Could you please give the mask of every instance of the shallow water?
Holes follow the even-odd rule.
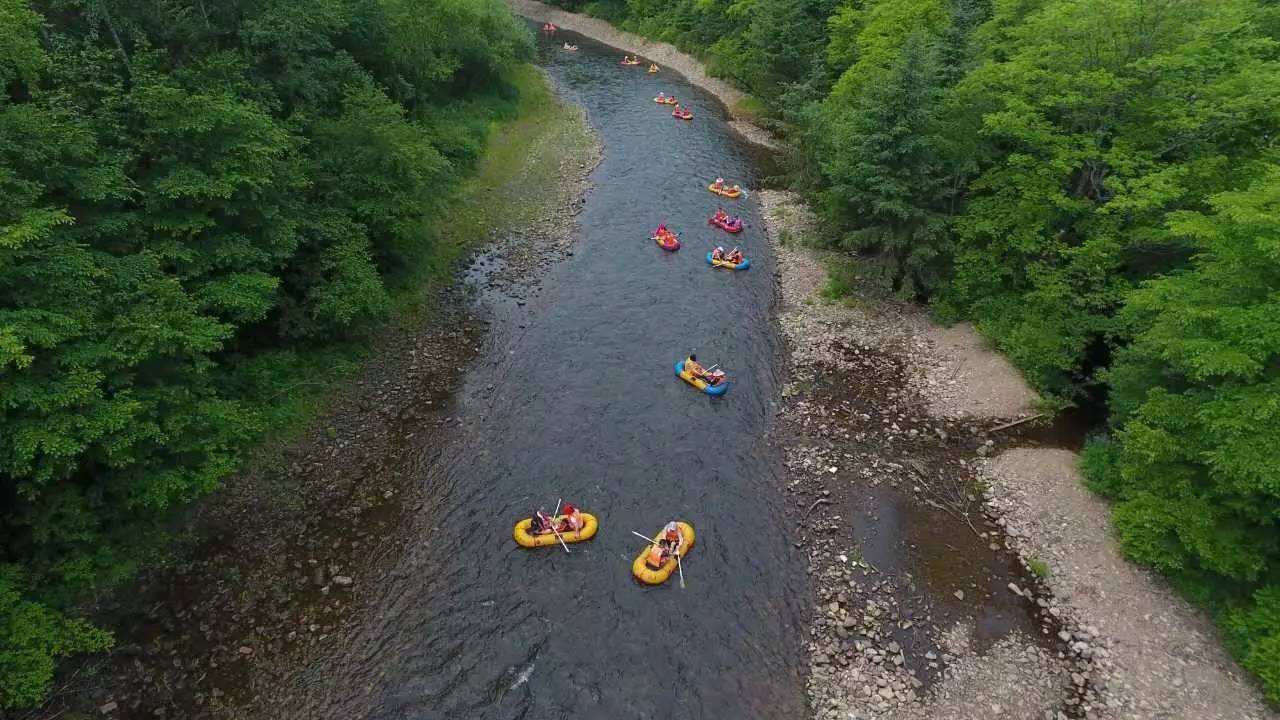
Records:
[[[567,32],[540,38],[540,57],[564,98],[585,107],[589,121],[601,134],[605,158],[593,174],[574,254],[552,268],[524,306],[495,291],[483,291],[481,302],[496,321],[485,356],[460,393],[461,441],[423,457],[420,468],[430,496],[441,498],[423,532],[381,591],[373,614],[340,663],[340,680],[317,690],[323,717],[429,718],[465,715],[477,718],[794,718],[804,715],[800,622],[807,592],[802,560],[786,536],[778,487],[779,458],[764,439],[776,407],[778,347],[771,321],[774,263],[752,200],[721,200],[705,188],[716,175],[755,187],[755,153],[732,135],[719,102],[670,73],[618,65],[620,53]],[[629,564],[644,545],[631,531],[648,535],[675,517],[696,527],[698,539],[683,568],[687,586],[642,587],[632,577]],[[561,496],[601,518],[601,531],[590,543],[528,551],[511,542],[510,526],[539,505],[551,510]],[[705,364],[722,363],[733,382],[725,397],[709,398],[677,379],[671,365],[692,350]],[[712,271],[703,257],[714,244],[741,245],[753,262],[747,272]],[[718,204],[744,216],[748,229],[734,238],[706,224]],[[682,233],[683,249],[666,253],[647,238],[659,221]],[[678,121],[652,99],[659,90],[678,96],[696,115],[692,122]],[[567,38],[581,46],[576,54],[558,50]]]

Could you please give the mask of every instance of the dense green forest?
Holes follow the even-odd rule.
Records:
[[[1272,701],[1280,701],[1280,146],[1280,5],[1270,0],[558,0],[561,4],[699,54],[714,72],[749,90],[791,142],[790,182],[813,198],[829,232],[824,242],[855,255],[864,278],[902,296],[926,301],[943,320],[971,319],[1056,403],[1105,403],[1108,426],[1088,447],[1083,464],[1092,488],[1115,500],[1114,519],[1122,546],[1136,559],[1153,566],[1214,612],[1242,663],[1261,677]]]
[[[38,702],[48,686],[57,657],[108,646],[111,638],[78,618],[77,611],[155,558],[185,506],[214,489],[278,417],[286,392],[334,360],[336,349],[367,334],[387,315],[398,291],[441,260],[434,226],[442,221],[442,199],[478,158],[492,119],[512,113],[515,100],[504,73],[532,53],[531,34],[496,0],[0,0],[0,389],[0,710]]]

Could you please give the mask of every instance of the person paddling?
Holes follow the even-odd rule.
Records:
[[[673,521],[666,525],[658,542],[652,545],[646,563],[652,569],[660,569],[670,557],[677,555],[684,542],[683,535],[677,523]]]
[[[724,258],[726,261],[736,265],[741,263],[743,259],[743,255],[737,246],[727,253]]]
[[[684,363],[684,369],[688,372],[695,378],[699,378],[704,375],[706,371],[698,362],[695,354],[690,354],[686,359]]]
[[[718,385],[724,378],[724,372],[718,370],[713,372],[709,371],[704,368],[697,362],[696,355],[690,354],[687,358],[684,364],[684,369],[690,373],[693,378],[702,380],[712,386]]]
[[[554,522],[553,518],[547,514],[543,508],[540,508],[532,514],[529,532],[532,536],[548,534],[553,532]]]
[[[578,508],[570,503],[566,503],[562,509],[562,522],[560,527],[558,528],[561,533],[576,532],[580,531],[583,527],[585,523],[581,513]]]

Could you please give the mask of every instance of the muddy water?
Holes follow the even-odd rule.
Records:
[[[706,224],[719,201],[705,187],[718,174],[750,186],[756,181],[753,157],[729,132],[719,103],[674,76],[617,64],[620,54],[574,35],[540,39],[542,60],[564,97],[585,107],[590,122],[601,134],[605,158],[593,175],[574,253],[549,271],[533,291],[503,294],[482,280],[501,258],[476,268],[482,306],[495,322],[486,356],[461,390],[458,419],[463,439],[421,460],[422,479],[439,500],[351,646],[336,659],[338,680],[315,684],[313,715],[386,718],[714,717],[793,718],[804,715],[799,626],[805,593],[804,574],[781,517],[777,456],[764,439],[775,410],[777,348],[771,321],[773,262],[751,200],[723,203],[748,222],[743,235],[733,239]],[[560,496],[601,517],[602,529],[594,541],[560,549],[522,550],[510,538],[510,526],[537,506],[553,507]],[[698,540],[683,569],[687,586],[642,587],[631,578],[630,563],[644,545],[631,531],[649,534],[675,517],[694,524]],[[690,351],[727,369],[733,384],[723,398],[704,396],[676,378],[671,365]],[[741,244],[753,261],[749,272],[712,271],[703,256],[716,243]],[[682,233],[683,250],[667,254],[647,238],[660,221]],[[696,114],[693,123],[678,121],[652,99],[659,90],[676,95]],[[581,47],[576,54],[557,49],[567,38]]]

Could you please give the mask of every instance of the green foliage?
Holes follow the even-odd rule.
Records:
[[[511,107],[503,75],[532,49],[528,33],[498,0],[298,0],[139,3],[0,0],[0,277],[0,568],[0,701],[9,706],[37,701],[50,679],[54,657],[104,647],[104,636],[65,616],[94,593],[112,588],[156,555],[174,514],[217,487],[255,440],[291,414],[296,399],[282,391],[335,361],[389,313],[392,289],[440,251],[430,226],[440,218],[442,197],[472,168],[495,114]]]
[[[1110,373],[1118,445],[1106,486],[1117,499],[1116,520],[1122,543],[1135,557],[1197,583],[1221,581],[1249,587],[1266,580],[1280,565],[1280,310],[1280,168],[1275,168],[1243,190],[1214,195],[1208,212],[1180,212],[1170,216],[1169,230],[1188,241],[1196,252],[1187,268],[1149,281],[1130,294],[1120,319],[1132,333],[1132,343],[1120,352]]]
[[[937,149],[932,142],[930,125],[940,91],[937,49],[925,33],[915,33],[905,42],[900,58],[882,79],[849,101],[847,93],[834,92],[824,104],[819,165],[828,184],[822,195],[822,210],[833,226],[844,230],[840,243],[845,249],[874,251],[885,256],[891,290],[907,296],[921,295],[937,286],[945,270],[941,263],[947,258],[948,222],[945,212],[947,200],[946,172],[939,165]]]
[[[54,675],[55,659],[77,653],[103,650],[111,645],[111,637],[81,621],[70,619],[42,605],[22,599],[20,584],[23,576],[15,565],[0,565],[0,676],[5,679],[0,685],[0,709],[12,709],[30,706],[40,701]]]
[[[982,137],[975,166],[982,171],[968,184],[968,207],[959,219],[954,281],[938,302],[952,314],[973,316],[1026,369],[1031,380],[1046,390],[1070,395],[1079,388],[1095,362],[1091,349],[1122,331],[1112,319],[1136,281],[1178,267],[1188,250],[1164,222],[1171,212],[1200,206],[1209,195],[1236,185],[1252,171],[1247,163],[1228,170],[1225,157],[1254,157],[1265,148],[1259,131],[1273,123],[1277,87],[1272,45],[1249,32],[1250,1],[1207,5],[1176,1],[1160,12],[1141,2],[1045,2],[1033,11],[1024,3],[1005,5],[983,31],[1001,39],[986,60],[957,85],[950,105],[983,109],[967,132]]]
[[[1269,699],[1274,703],[1280,703],[1280,585],[1272,585],[1256,591],[1249,606],[1234,609],[1227,614],[1226,625],[1229,643],[1247,669],[1257,674],[1262,680]]]

